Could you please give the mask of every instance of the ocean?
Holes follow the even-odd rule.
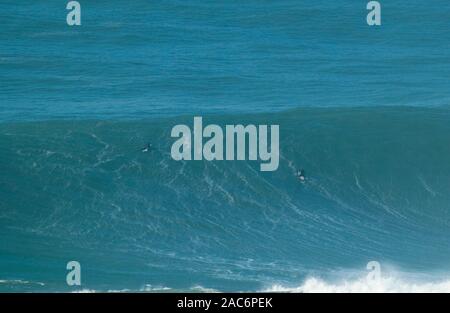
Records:
[[[147,292],[208,291],[355,292],[376,291],[387,292],[450,291],[450,50],[450,3],[446,1],[382,1],[382,26],[367,26],[367,1],[143,1],[81,1],[81,26],[67,26],[65,1],[0,1],[0,292],[83,292],[110,291]],[[206,124],[275,124],[280,126],[280,163],[277,171],[261,172],[255,161],[174,161],[171,156],[171,128],[178,124],[192,125],[193,116],[202,116]],[[75,260],[81,265],[81,286],[67,286],[67,262]],[[375,285],[367,283],[367,263],[374,260],[381,265],[381,278]],[[305,170],[307,181],[301,184],[295,176],[299,167]],[[153,147],[147,154],[140,151],[149,142]]]

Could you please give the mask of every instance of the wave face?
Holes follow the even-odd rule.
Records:
[[[71,260],[79,261],[82,267],[83,287],[87,290],[142,290],[149,286],[174,290],[186,290],[195,286],[221,291],[262,290],[271,286],[297,286],[303,282],[313,289],[342,269],[364,269],[368,261],[375,260],[415,273],[448,272],[450,253],[450,162],[450,111],[446,109],[381,108],[305,109],[282,113],[217,116],[204,117],[204,124],[280,124],[280,166],[276,172],[259,172],[259,162],[247,161],[173,161],[170,155],[170,130],[176,123],[192,124],[192,116],[170,119],[158,118],[142,121],[68,121],[6,123],[0,124],[0,236],[3,240],[0,244],[0,290],[70,290],[65,284],[65,264]],[[305,168],[308,183],[300,184],[294,174],[297,168]],[[139,148],[151,141],[155,150],[143,154]],[[323,283],[324,288],[341,289]]]

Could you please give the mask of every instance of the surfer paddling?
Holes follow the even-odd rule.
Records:
[[[152,148],[152,146],[149,142],[145,147],[140,150],[143,152],[149,152]]]
[[[296,176],[301,182],[305,182],[306,178],[305,177],[304,170],[302,169],[300,170],[298,170],[296,174]]]

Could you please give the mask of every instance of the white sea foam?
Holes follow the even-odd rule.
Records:
[[[221,292],[217,290],[216,289],[204,287],[199,285],[197,285],[192,287],[191,288],[189,291],[190,292],[209,293],[217,293]]]
[[[146,285],[140,289],[120,289],[102,290],[88,289],[88,288],[72,291],[72,293],[105,293],[103,292],[110,293],[130,293],[128,292],[134,293],[139,292],[137,293],[146,292],[158,292],[156,293],[165,292],[187,292],[210,293],[218,293],[219,291],[215,289],[203,287],[198,285],[185,290],[183,289],[178,290],[167,287],[161,286]]]
[[[92,289],[80,289],[82,290],[76,290],[71,292],[74,293],[94,293],[99,292],[101,291],[97,291]]]
[[[88,289],[88,288],[76,290],[71,293],[123,293],[150,292],[168,292],[173,289],[168,287],[160,286],[156,286],[148,285],[148,284],[139,289],[116,289],[102,290]]]
[[[17,280],[0,280],[0,284],[18,285],[34,285],[45,286],[45,284],[41,282],[35,282],[23,280],[15,279]]]
[[[148,284],[147,284],[139,291],[146,292],[167,292],[167,291],[171,290],[171,288],[163,286],[155,286]]]
[[[431,281],[408,281],[395,276],[381,277],[377,282],[368,282],[365,277],[352,280],[342,280],[334,282],[329,282],[319,278],[313,277],[306,279],[300,286],[294,287],[287,287],[277,284],[274,285],[263,291],[270,292],[281,292],[304,293],[450,293],[450,279]]]

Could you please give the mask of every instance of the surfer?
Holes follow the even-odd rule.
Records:
[[[149,152],[151,150],[152,146],[149,142],[145,147],[140,150],[143,152]]]
[[[296,175],[298,179],[302,182],[304,182],[306,180],[305,176],[304,171],[305,170],[302,169],[298,170]]]

